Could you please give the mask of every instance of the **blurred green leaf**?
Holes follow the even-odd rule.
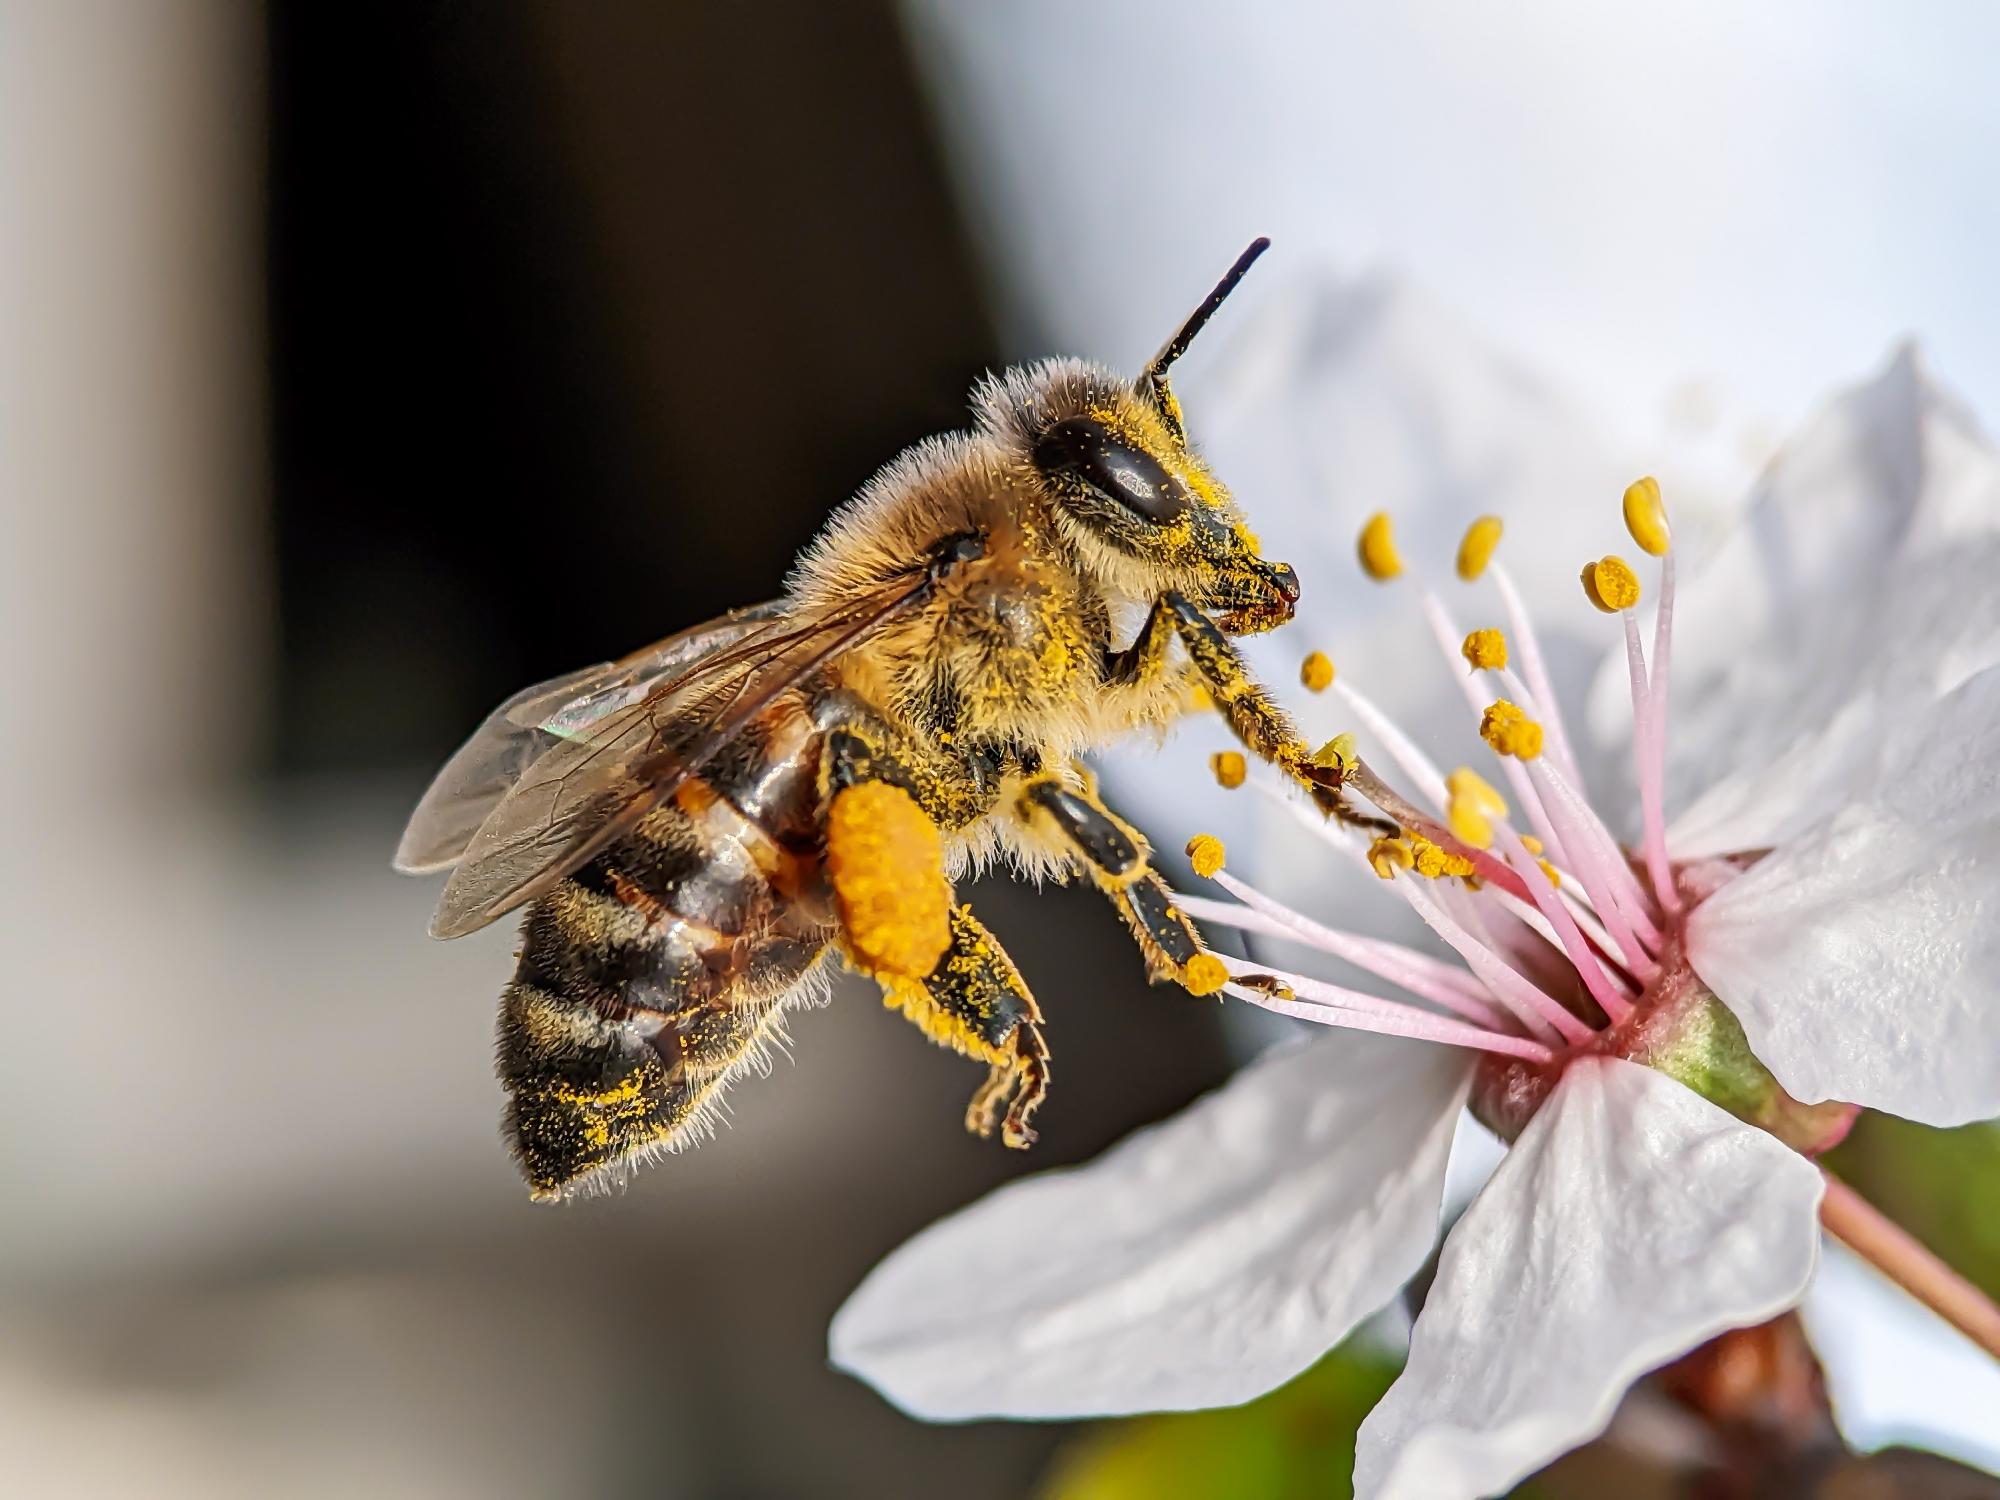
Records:
[[[1349,1495],[1357,1427],[1399,1373],[1399,1360],[1380,1352],[1344,1345],[1281,1389],[1240,1407],[1140,1417],[1100,1425],[1063,1449],[1039,1493],[1040,1500],[1172,1500],[1229,1496],[1233,1500],[1341,1500]]]
[[[1886,1115],[1864,1112],[1847,1141],[1826,1157],[1829,1166],[1890,1217],[1905,1227],[1991,1296],[2000,1297],[2000,1121],[1942,1131]]]

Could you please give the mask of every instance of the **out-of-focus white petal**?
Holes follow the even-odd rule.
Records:
[[[1419,1268],[1434,1244],[1447,1157],[1471,1072],[1465,1057],[1419,1043],[1346,1033],[1278,1050],[1169,1121],[1136,1134],[1090,1165],[1017,1181],[910,1240],[875,1269],[834,1319],[829,1355],[911,1414],[939,1421],[993,1416],[1050,1418],[1235,1404],[1263,1393],[1308,1367]]]
[[[1846,1249],[1834,1242],[1800,1311],[1824,1370],[1835,1415],[1848,1442],[1863,1451],[1898,1443],[1924,1448],[1999,1472],[2000,1464],[2000,1366],[1974,1344]]]
[[[1980,668],[2000,660],[2000,594],[1988,583],[2000,556],[2000,459],[1971,418],[1906,349],[1873,381],[1838,398],[1775,459],[1727,545],[1683,582],[1676,610],[1671,719],[1666,765],[1669,847],[1682,860],[1774,845],[1812,819],[1822,802],[1866,781],[1870,769],[1859,733],[1915,714]],[[1630,743],[1631,717],[1623,649],[1614,646],[1600,671],[1589,705],[1593,740],[1623,755]]]
[[[2000,761],[2000,666],[1982,672],[1896,734],[1897,752],[1885,758],[1860,800],[1826,807],[1818,824],[1715,893],[1688,920],[1688,950],[1693,967],[1742,1022],[1754,1050],[1789,1092],[1805,1102],[1842,1099],[1941,1126],[2000,1116]]]
[[[1355,1488],[1359,1500],[1433,1500],[1494,1494],[1603,1430],[1632,1380],[1721,1331],[1766,1319],[1799,1300],[1817,1263],[1818,1170],[1773,1139],[1651,1069],[1607,1058],[1577,1060],[1447,1241],[1432,1292],[1415,1325],[1407,1369],[1360,1429]]]
[[[1732,745],[1718,752],[1713,769],[1723,775],[1675,819],[1668,832],[1669,848],[1678,860],[1779,846],[1821,821],[1827,808],[1864,793],[1909,746],[1935,702],[1981,670],[2000,662],[2000,540],[1987,540],[1893,568],[1874,588],[1823,601],[1807,612],[1819,628],[1812,647],[1787,659],[1742,657],[1729,699]],[[1706,724],[1714,706],[1675,680],[1676,705],[1687,699]],[[1737,691],[1754,681],[1759,686],[1746,698]]]

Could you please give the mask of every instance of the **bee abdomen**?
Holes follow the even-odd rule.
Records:
[[[536,1196],[553,1196],[656,1150],[676,1148],[699,1133],[722,1086],[745,1066],[756,1066],[784,1011],[812,991],[811,973],[832,932],[823,903],[813,804],[816,765],[795,748],[780,764],[750,761],[749,794],[732,787],[731,766],[686,783],[621,841],[590,861],[529,907],[516,976],[502,998],[499,1071],[510,1094],[508,1133]]]

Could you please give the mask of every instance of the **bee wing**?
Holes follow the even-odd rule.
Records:
[[[774,601],[736,611],[677,634],[616,661],[600,663],[521,690],[495,709],[438,772],[410,818],[392,864],[403,873],[426,875],[458,862],[476,831],[531,765],[561,741],[585,735],[604,718],[641,700],[663,679],[743,639],[776,616],[782,606]]]
[[[931,577],[913,572],[876,591],[809,616],[780,612],[731,645],[694,661],[653,686],[642,700],[606,714],[573,737],[560,738],[523,772],[468,841],[445,887],[431,926],[432,936],[446,939],[474,931],[541,893],[623,834],[694,774],[779,694],[886,627],[929,594]]]

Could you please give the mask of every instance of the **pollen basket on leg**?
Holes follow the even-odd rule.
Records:
[[[847,786],[836,795],[829,810],[825,834],[826,864],[840,913],[847,951],[858,967],[870,974],[917,979],[927,975],[951,945],[951,889],[944,872],[942,841],[937,828],[906,790],[889,782],[874,781]]]

